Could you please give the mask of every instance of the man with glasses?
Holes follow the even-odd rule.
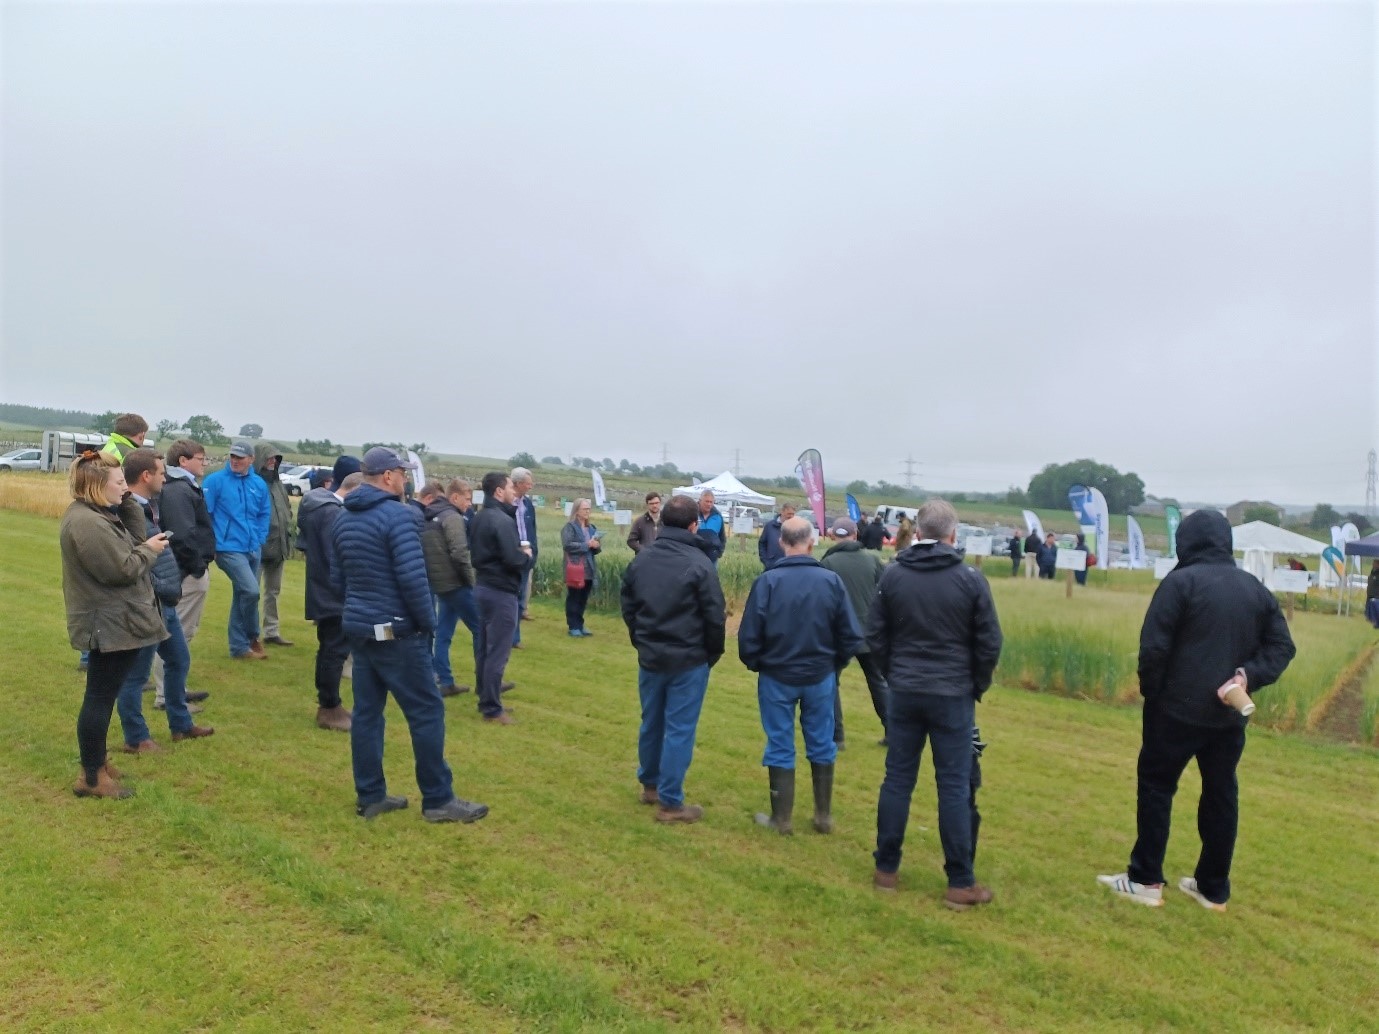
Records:
[[[361,468],[364,483],[348,495],[330,533],[333,550],[331,580],[343,601],[342,627],[353,655],[354,708],[350,732],[358,815],[366,820],[407,806],[407,798],[387,795],[383,761],[386,699],[391,692],[409,725],[424,819],[429,822],[473,822],[487,815],[488,806],[462,800],[454,796],[451,771],[445,760],[445,708],[432,674],[431,639],[436,624],[421,538],[422,520],[419,511],[402,501],[412,464],[387,447],[374,447],[365,454]]]
[[[209,567],[216,557],[216,535],[198,480],[205,475],[206,455],[204,446],[194,440],[182,439],[175,442],[166,453],[166,481],[160,497],[159,523],[162,529],[173,534],[170,547],[182,576],[182,595],[175,607],[185,641],[189,645],[195,637],[203,617],[209,586]],[[154,661],[155,709],[165,708],[164,675],[161,657]],[[205,699],[209,693],[188,691],[185,696],[189,703]]]

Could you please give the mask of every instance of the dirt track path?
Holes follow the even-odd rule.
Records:
[[[1313,725],[1316,732],[1329,739],[1347,742],[1358,742],[1362,740],[1360,724],[1364,709],[1364,684],[1371,667],[1375,662],[1379,644],[1372,644],[1361,653],[1344,674],[1342,683],[1330,697],[1330,701],[1319,718]]]

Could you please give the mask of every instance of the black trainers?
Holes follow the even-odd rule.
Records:
[[[489,810],[486,804],[470,802],[457,798],[453,798],[446,804],[437,808],[423,809],[423,817],[426,821],[435,823],[450,822],[472,823],[485,817]]]
[[[386,796],[381,800],[366,805],[362,804],[356,806],[356,814],[360,817],[369,820],[386,813],[407,808],[408,804],[407,798],[398,796]]]

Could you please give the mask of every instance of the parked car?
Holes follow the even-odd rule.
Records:
[[[41,450],[34,448],[22,448],[0,455],[0,471],[19,470],[40,470]]]
[[[290,496],[300,496],[311,490],[310,478],[314,471],[324,471],[329,472],[334,468],[327,466],[318,466],[305,465],[293,467],[290,473],[286,473],[287,467],[280,473],[280,480]]]

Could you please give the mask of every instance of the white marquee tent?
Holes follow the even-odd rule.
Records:
[[[1233,551],[1245,553],[1244,568],[1267,585],[1271,584],[1270,575],[1276,565],[1276,555],[1295,556],[1318,556],[1327,548],[1327,544],[1261,521],[1255,521],[1232,528]]]
[[[691,496],[697,499],[706,490],[713,491],[716,503],[724,503],[741,506],[774,507],[776,501],[774,497],[761,494],[747,487],[728,470],[715,477],[697,485],[675,488],[673,494]]]

